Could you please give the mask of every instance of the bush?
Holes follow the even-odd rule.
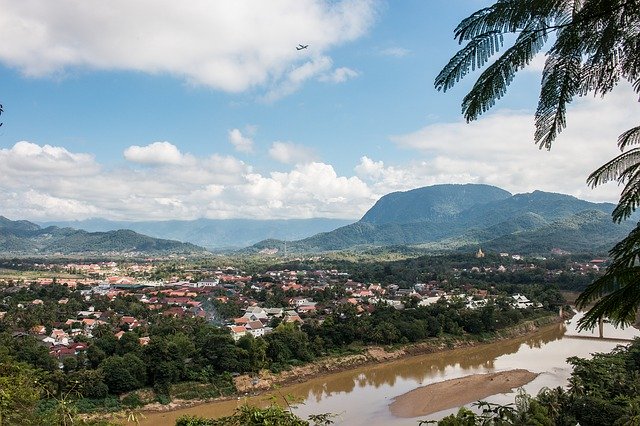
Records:
[[[120,402],[122,406],[129,408],[133,408],[140,407],[144,405],[140,397],[137,393],[131,393],[122,398]]]

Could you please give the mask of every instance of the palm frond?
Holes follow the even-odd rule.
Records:
[[[631,145],[640,144],[640,126],[637,126],[622,133],[618,138],[618,147],[622,150]]]
[[[545,64],[540,97],[535,117],[536,130],[534,136],[535,142],[542,148],[550,149],[552,143],[560,132],[566,127],[566,108],[580,88],[581,64],[581,58],[579,54],[567,55],[559,55],[552,50]]]
[[[517,71],[525,67],[542,48],[547,40],[547,36],[543,22],[537,22],[532,24],[523,31],[512,46],[481,74],[471,91],[465,97],[462,104],[463,114],[467,121],[475,120],[480,115],[489,109],[499,99],[505,94]]]
[[[633,213],[640,204],[640,164],[629,167],[633,172],[627,180],[626,184],[622,192],[618,203],[612,214],[613,220],[618,223],[627,218]]]
[[[493,31],[479,35],[468,43],[465,47],[458,52],[456,54],[442,70],[436,78],[435,83],[436,90],[441,90],[445,92],[452,87],[469,72],[484,65],[494,53],[495,53],[502,47],[503,41],[503,37],[501,33],[497,31]]]
[[[606,163],[590,174],[587,180],[587,184],[594,187],[607,182],[614,181],[620,181],[622,175],[626,173],[627,175],[629,168],[640,163],[640,148],[635,148],[619,155],[613,159]]]
[[[550,25],[557,20],[565,19],[569,8],[567,4],[572,2],[565,0],[498,0],[494,5],[482,9],[474,13],[460,23],[454,31],[454,38],[460,43],[466,40],[471,40],[479,35],[492,31],[498,31],[502,33],[513,33],[525,29],[532,21],[547,20],[546,25]]]

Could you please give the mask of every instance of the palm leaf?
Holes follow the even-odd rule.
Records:
[[[514,33],[524,29],[533,21],[546,20],[546,27],[556,20],[566,19],[568,9],[567,3],[574,4],[565,0],[499,0],[494,5],[482,9],[474,13],[460,23],[454,31],[454,38],[460,43],[466,40],[471,40],[479,35],[492,31],[498,31],[502,33]]]
[[[542,148],[550,149],[552,143],[560,132],[566,127],[566,108],[580,88],[581,65],[581,58],[579,54],[567,55],[560,55],[556,52],[552,51],[546,61],[543,76],[541,92],[535,119],[536,130],[534,136],[535,142]]]
[[[612,213],[612,216],[615,222],[620,222],[624,219],[628,219],[640,204],[640,164],[632,165],[628,170],[632,171],[622,192],[617,206]]]
[[[474,120],[480,115],[494,105],[495,101],[505,94],[517,71],[525,67],[542,48],[547,38],[547,34],[544,30],[544,22],[537,21],[531,24],[526,30],[521,33],[512,47],[511,47],[481,74],[473,88],[464,99],[462,105],[463,114],[468,122]]]
[[[471,41],[453,57],[436,78],[435,83],[436,90],[441,90],[445,92],[466,75],[470,70],[474,70],[484,65],[493,54],[499,50],[503,43],[503,38],[501,33],[497,31],[492,31],[478,36]]]
[[[631,145],[640,144],[640,126],[638,126],[633,128],[626,131],[619,136],[618,141],[618,147],[622,150]]]
[[[635,148],[621,154],[596,170],[588,177],[587,182],[592,187],[611,181],[617,181],[620,183],[626,183],[624,188],[621,194],[619,202],[612,214],[614,221],[618,222],[629,217],[640,204],[640,148]],[[626,145],[625,140],[619,141],[619,144]],[[629,135],[629,138],[637,138],[638,136]],[[640,132],[640,128],[636,131]],[[635,129],[631,129],[628,133]]]
[[[640,162],[640,148],[635,148],[619,155],[603,165],[589,175],[587,182],[590,186],[594,187],[607,182],[614,181],[620,181],[621,176],[627,172],[630,167],[632,167]]]

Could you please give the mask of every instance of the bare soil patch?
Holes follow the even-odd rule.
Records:
[[[518,369],[493,373],[472,375],[431,384],[413,390],[397,397],[390,405],[391,412],[397,417],[410,418],[432,414],[444,410],[457,407],[486,398],[492,395],[509,392],[530,382],[539,375],[524,369]]]

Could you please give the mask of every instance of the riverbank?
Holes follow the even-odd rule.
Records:
[[[477,374],[443,381],[418,388],[396,397],[389,407],[390,411],[397,417],[408,418],[423,416],[458,407],[501,393],[507,393],[528,383],[535,379],[540,374],[521,369],[485,374]]]
[[[413,344],[390,348],[376,347],[365,348],[364,353],[346,356],[322,358],[304,366],[295,367],[277,374],[265,370],[256,376],[245,375],[234,378],[235,383],[239,393],[231,397],[218,398],[205,400],[184,400],[174,399],[171,403],[163,405],[156,403],[147,405],[138,410],[150,416],[154,413],[165,413],[211,403],[237,402],[239,398],[263,395],[277,389],[302,383],[317,378],[332,374],[364,367],[382,364],[407,358],[434,353],[445,352],[456,349],[474,347],[506,340],[525,337],[538,331],[541,327],[559,322],[559,318],[553,315],[549,315],[538,319],[524,322],[516,326],[501,330],[495,334],[480,336],[444,337]]]
[[[254,395],[272,390],[276,386],[286,386],[298,383],[324,375],[375,364],[392,361],[411,356],[415,356],[490,343],[521,336],[537,331],[541,326],[559,322],[559,318],[552,315],[523,323],[506,329],[501,330],[492,335],[477,336],[471,335],[459,337],[446,337],[430,339],[423,342],[390,348],[376,346],[366,348],[362,354],[324,358],[302,366],[295,367],[290,370],[275,374],[265,370],[257,376],[242,375],[236,378],[235,383],[239,393],[243,395]]]

